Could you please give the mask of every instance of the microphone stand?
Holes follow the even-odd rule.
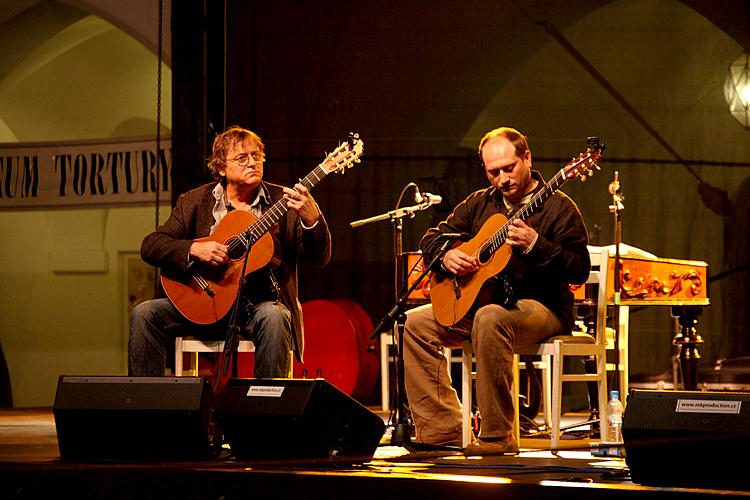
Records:
[[[613,386],[620,390],[619,376],[620,362],[620,350],[619,346],[621,290],[622,285],[620,248],[622,240],[622,220],[621,213],[624,209],[623,201],[625,197],[621,194],[617,170],[614,173],[614,180],[609,187],[609,191],[612,196],[613,203],[609,207],[610,212],[614,215],[614,243],[615,247],[614,266],[614,295],[613,318],[614,340],[615,359],[614,368],[614,379]]]
[[[408,215],[411,218],[415,217],[416,212],[424,210],[430,207],[433,203],[429,200],[426,200],[418,204],[410,206],[398,208],[385,213],[368,218],[355,221],[350,223],[350,227],[355,228],[362,226],[366,224],[383,220],[399,220]]]
[[[430,266],[425,266],[423,271],[407,290],[400,294],[395,303],[389,311],[381,320],[370,335],[370,340],[374,339],[381,331],[392,329],[395,320],[398,332],[396,368],[397,385],[396,396],[396,423],[390,439],[392,445],[410,448],[412,425],[407,415],[407,407],[405,395],[403,344],[406,316],[405,308],[407,299],[414,290],[419,287],[424,278],[431,270],[433,263],[440,262],[445,253],[451,248],[455,240],[447,237],[436,254]]]
[[[404,379],[403,337],[406,315],[405,310],[406,300],[422,281],[429,271],[429,266],[424,271],[406,292],[400,293],[406,287],[404,283],[403,271],[401,264],[403,253],[402,248],[403,217],[415,218],[416,212],[428,209],[434,202],[428,198],[414,205],[398,208],[376,216],[351,222],[349,227],[356,228],[374,222],[385,220],[391,220],[394,226],[395,297],[397,301],[368,337],[372,342],[380,332],[388,329],[392,330],[395,321],[399,332],[396,357],[396,406],[397,410],[396,422],[391,439],[391,444],[408,446],[411,442],[411,424],[407,416]],[[443,254],[450,247],[451,239],[447,239],[440,251],[437,261],[441,259]],[[419,188],[414,183],[410,183],[402,190],[398,205],[406,189],[414,186],[419,192]]]
[[[237,336],[239,329],[237,322],[242,292],[245,281],[245,273],[250,252],[255,241],[255,238],[251,236],[246,243],[242,269],[239,278],[238,287],[225,337],[224,348],[220,360],[220,365],[214,390],[215,395],[223,377],[227,376],[229,365],[229,361],[235,351],[235,347],[238,341]]]

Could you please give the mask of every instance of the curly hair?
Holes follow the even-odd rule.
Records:
[[[265,156],[265,147],[260,136],[249,130],[236,125],[232,125],[223,132],[216,136],[213,143],[211,156],[208,160],[208,167],[211,171],[214,178],[220,179],[219,171],[219,167],[225,165],[225,158],[231,146],[242,143],[247,140],[254,142],[263,156]]]

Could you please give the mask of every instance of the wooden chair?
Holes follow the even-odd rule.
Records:
[[[561,435],[562,401],[562,384],[566,382],[596,382],[597,389],[601,434],[602,440],[606,440],[607,404],[607,365],[606,360],[607,338],[607,310],[608,250],[596,248],[596,252],[591,252],[592,268],[586,284],[597,284],[596,305],[596,319],[595,336],[576,332],[571,335],[556,336],[539,343],[517,349],[514,358],[514,383],[513,388],[516,402],[515,421],[515,432],[517,440],[520,444],[520,431],[518,406],[519,388],[519,360],[522,355],[541,356],[542,361],[543,399],[545,418],[551,429],[551,446],[553,450],[559,449]],[[463,348],[462,393],[463,419],[463,445],[469,444],[471,437],[472,383],[476,378],[473,362],[471,341],[466,341]],[[620,321],[620,386],[623,393],[627,392],[627,308],[621,308]],[[564,360],[566,356],[586,357],[594,356],[596,364],[596,373],[564,373]],[[621,328],[624,320],[625,328]]]
[[[224,341],[220,340],[201,340],[191,337],[177,337],[175,340],[175,368],[174,372],[175,376],[183,376],[185,371],[184,364],[184,353],[192,353],[189,371],[189,375],[194,376],[198,376],[198,356],[200,352],[221,354],[224,349]],[[252,341],[241,339],[238,343],[237,352],[255,352],[255,347]]]

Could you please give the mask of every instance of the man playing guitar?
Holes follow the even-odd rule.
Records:
[[[251,251],[245,284],[240,292],[239,314],[235,324],[255,343],[254,376],[258,378],[287,377],[291,365],[290,350],[301,356],[304,345],[301,322],[301,309],[297,296],[297,261],[302,260],[323,267],[331,258],[331,238],[325,219],[302,180],[291,189],[263,181],[265,150],[261,138],[253,132],[233,125],[215,138],[208,166],[217,181],[199,187],[180,196],[168,220],[143,240],[140,256],[148,263],[162,269],[162,282],[169,298],[158,298],[138,304],[132,312],[129,345],[129,374],[135,376],[162,376],[165,372],[167,343],[177,336],[189,334],[209,338],[224,339],[231,314],[226,314],[227,307],[206,307],[193,304],[233,304],[238,285],[238,273],[226,270],[242,268],[247,240],[255,246],[271,249],[259,259]],[[275,223],[258,231],[258,246],[253,238],[236,238],[250,223],[241,222],[237,231],[221,229],[227,222],[262,220],[271,212]]]
[[[570,198],[546,185],[540,173],[532,169],[532,159],[526,137],[514,129],[503,127],[488,132],[480,141],[478,152],[491,186],[473,193],[455,207],[447,219],[427,231],[420,244],[427,261],[432,262],[444,240],[442,233],[466,233],[473,238],[470,242],[448,250],[440,262],[433,262],[432,303],[408,311],[404,339],[405,384],[418,442],[433,444],[460,443],[462,426],[460,401],[451,386],[448,367],[442,352],[442,346],[459,347],[464,340],[471,339],[476,357],[477,401],[482,418],[479,439],[466,449],[472,453],[518,453],[513,428],[515,403],[512,394],[514,348],[534,343],[553,335],[569,333],[574,323],[570,283],[585,283],[590,269],[586,229],[578,208]],[[502,234],[501,243],[495,248],[486,244],[488,229],[493,232],[498,219],[509,222],[490,241]],[[491,267],[489,260],[497,258],[507,263],[479,281],[475,292],[472,279]],[[525,221],[515,216],[528,204],[538,205]],[[444,286],[448,293],[435,296],[435,288]],[[466,250],[478,241],[479,250],[470,254]],[[468,299],[465,315],[460,309]]]

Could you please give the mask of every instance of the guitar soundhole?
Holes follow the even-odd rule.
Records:
[[[228,248],[228,255],[230,260],[235,261],[240,260],[244,258],[245,251],[245,247],[241,240],[237,236],[233,236],[226,241],[226,244]]]
[[[483,250],[479,252],[478,257],[480,264],[484,265],[485,264],[489,261],[493,254],[493,251],[489,248],[484,248]]]

